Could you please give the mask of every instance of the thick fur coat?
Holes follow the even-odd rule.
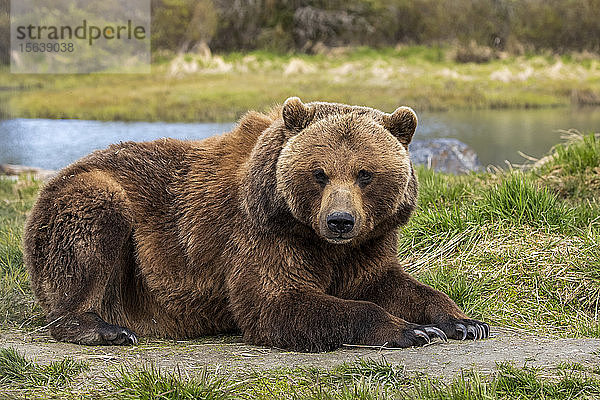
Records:
[[[88,344],[136,344],[138,335],[188,339],[223,332],[241,332],[246,342],[303,351],[324,351],[349,343],[402,347],[425,344],[434,336],[464,339],[487,337],[489,326],[467,318],[448,296],[415,280],[402,270],[396,256],[398,228],[408,220],[417,202],[417,181],[407,151],[418,121],[413,111],[404,106],[389,114],[370,108],[318,102],[305,104],[292,97],[269,115],[249,112],[230,133],[199,141],[160,140],[144,143],[124,142],[93,153],[64,169],[44,187],[28,219],[24,237],[25,260],[36,297],[48,315],[52,335],[59,340]]]

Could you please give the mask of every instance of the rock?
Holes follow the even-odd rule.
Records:
[[[18,165],[6,164],[0,164],[0,175],[15,176],[23,175],[24,174],[33,176],[38,179],[45,180],[49,179],[55,175],[56,171],[51,170],[47,170],[35,167],[31,167]]]
[[[472,171],[477,171],[482,168],[477,155],[474,150],[464,143],[456,139],[446,138],[438,138],[440,139],[415,140],[411,143],[409,149],[413,163],[419,165],[423,165],[438,172],[457,174],[463,174]]]

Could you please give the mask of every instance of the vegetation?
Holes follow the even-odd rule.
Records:
[[[71,383],[74,377],[87,369],[86,364],[75,361],[70,358],[66,358],[59,362],[52,362],[47,365],[42,365],[35,363],[24,357],[14,349],[8,348],[0,348],[0,387],[6,389],[0,389],[0,396],[8,394],[3,392],[4,390],[13,391],[25,391],[43,388],[53,391],[57,390]]]
[[[152,366],[134,370],[124,368],[120,369],[116,375],[110,378],[109,382],[119,395],[119,399],[155,399],[159,398],[166,399],[220,399],[224,400],[236,398],[233,389],[236,385],[223,377],[208,373],[205,368],[200,375],[188,380],[183,380],[181,374],[163,372]]]
[[[430,284],[446,292],[469,314],[492,323],[525,330],[569,336],[595,336],[600,332],[596,312],[600,294],[598,275],[600,268],[600,204],[598,200],[598,159],[600,147],[592,134],[555,147],[545,163],[527,172],[516,171],[458,176],[438,174],[424,169],[420,170],[420,209],[401,231],[400,256],[406,259],[406,268]],[[596,182],[595,188],[588,182]]]
[[[350,1],[330,0],[291,1],[277,0],[269,1],[231,0],[152,0],[152,43],[156,56],[167,53],[195,50],[207,44],[214,50],[227,51],[258,49],[282,52],[317,52],[325,46],[367,45],[380,47],[400,44],[475,43],[499,49],[519,53],[527,49],[548,49],[560,52],[575,50],[599,51],[600,47],[600,7],[595,0],[523,0],[354,0]],[[0,0],[0,61],[8,63],[9,47],[9,0]],[[111,0],[102,10],[116,9],[115,2]]]
[[[402,104],[408,104],[418,111],[456,109],[549,107],[600,104],[600,58],[592,55],[555,56],[545,55],[509,57],[478,64],[473,63],[461,64],[452,60],[457,51],[450,47],[412,47],[376,49],[358,48],[338,53],[334,56],[317,55],[307,56],[277,55],[269,52],[233,53],[210,57],[189,54],[164,60],[154,65],[151,74],[34,75],[9,74],[6,68],[0,71],[0,87],[4,88],[4,113],[11,118],[70,118],[104,120],[185,121],[233,121],[249,109],[264,110],[292,95],[301,95],[305,101],[318,100],[368,105],[390,111]]]
[[[576,131],[566,132],[567,145],[556,146],[555,156],[543,165],[540,169],[540,178],[548,185],[558,192],[560,196],[566,199],[575,198],[594,201],[600,189],[600,138],[599,134],[583,136]]]
[[[93,382],[69,384],[82,379],[77,375],[87,367],[68,359],[45,366],[33,363],[11,349],[0,351],[0,396],[31,398],[162,399],[195,399],[220,400],[239,399],[256,400],[260,399],[371,400],[400,399],[462,400],[523,399],[592,399],[600,395],[600,377],[597,371],[577,364],[563,365],[549,374],[530,367],[518,368],[510,364],[499,364],[493,375],[485,376],[473,371],[465,371],[447,382],[431,377],[406,373],[401,367],[389,364],[384,358],[359,360],[329,370],[313,368],[280,369],[246,373],[239,377],[228,377],[218,372],[205,369],[198,374],[191,376],[160,370],[153,366],[113,370],[106,374],[106,379],[97,379]],[[17,370],[20,374],[15,378],[10,378]]]
[[[595,0],[527,0],[523,1],[501,0],[359,0],[346,1],[334,0],[287,1],[279,0],[269,2],[217,0],[153,0],[153,39],[156,51],[192,49],[195,43],[204,42],[214,49],[224,51],[256,49],[273,50],[281,52],[292,51],[317,52],[324,46],[366,45],[371,46],[393,46],[399,43],[426,44],[457,42],[467,44],[471,41],[498,49],[521,53],[524,49],[549,49],[562,52],[566,50],[600,50],[600,6]]]
[[[27,274],[23,265],[21,240],[26,213],[33,205],[34,199],[40,186],[39,182],[26,177],[16,180],[6,179],[0,176],[0,325],[0,329],[21,328],[27,329],[42,324],[43,320],[40,308],[34,301]]]

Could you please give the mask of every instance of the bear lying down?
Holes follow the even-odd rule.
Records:
[[[489,325],[468,318],[448,296],[415,280],[402,270],[397,258],[397,228],[408,220],[417,201],[417,182],[407,150],[418,121],[412,109],[400,106],[392,115],[370,108],[320,102],[303,104],[298,98],[291,98],[269,115],[251,112],[244,116],[232,132],[200,141],[162,139],[145,143],[125,142],[94,153],[65,168],[44,187],[28,219],[24,239],[25,259],[35,294],[51,322],[50,333],[58,340],[86,344],[136,344],[136,334],[170,338],[191,338],[225,332],[241,332],[248,343],[312,352],[333,349],[343,344],[383,345],[401,347],[424,345],[433,338],[476,339],[489,336]]]

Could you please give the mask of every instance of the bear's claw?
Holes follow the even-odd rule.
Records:
[[[455,323],[455,330],[461,333],[461,337],[456,338],[462,340],[466,340],[468,337],[474,340],[485,339],[490,336],[490,329],[488,324],[477,321],[470,321],[469,320],[470,324],[466,325],[462,323]]]
[[[116,339],[112,341],[114,344],[123,345],[136,345],[138,344],[138,340],[135,334],[127,329],[123,329],[118,335]]]
[[[131,332],[130,331],[127,335],[128,339],[130,340],[133,345],[138,345],[138,340],[136,336],[136,335]]]
[[[430,344],[431,342],[431,340],[429,336],[426,332],[423,331],[418,329],[414,329],[413,331],[416,336],[419,337],[423,338],[426,340],[426,344]]]
[[[437,337],[446,342],[448,341],[447,335],[440,329],[436,327],[430,326],[421,326],[416,329],[413,329],[413,333],[418,337],[425,339],[425,344],[430,344],[433,339]]]
[[[447,342],[449,338],[461,340],[465,340],[469,339],[476,340],[485,339],[490,336],[490,328],[488,324],[475,320],[466,319],[464,320],[453,319],[453,320],[441,323],[423,326],[414,326],[412,330],[416,336],[425,340],[425,344],[429,344],[434,338],[438,337],[443,341]]]
[[[467,329],[464,324],[459,323],[457,324],[456,325],[456,330],[460,331],[462,333],[462,337],[459,339],[462,341],[466,339],[467,337]]]
[[[429,335],[435,335],[441,339],[445,342],[448,342],[448,339],[446,334],[440,329],[436,327],[425,327],[425,332]]]
[[[467,330],[468,334],[472,334],[475,341],[476,340],[479,338],[479,336],[478,331],[475,326],[469,325],[467,328]]]

